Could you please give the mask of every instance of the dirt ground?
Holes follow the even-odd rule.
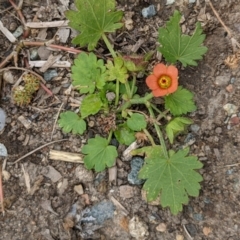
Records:
[[[204,179],[201,183],[201,192],[199,198],[191,198],[188,205],[176,216],[171,215],[170,211],[159,206],[147,204],[143,199],[141,193],[141,186],[128,183],[127,176],[130,170],[130,163],[119,160],[117,164],[117,180],[115,184],[108,181],[108,171],[98,174],[85,170],[82,164],[77,163],[49,160],[50,149],[79,153],[82,145],[95,130],[91,129],[83,136],[64,134],[55,122],[61,104],[64,103],[62,110],[78,108],[72,99],[79,101],[79,95],[72,91],[70,97],[65,94],[71,83],[70,68],[56,68],[57,76],[45,84],[56,96],[51,98],[40,89],[32,103],[25,107],[18,107],[11,102],[11,84],[4,81],[1,92],[0,107],[6,111],[7,116],[5,129],[0,133],[0,142],[6,146],[8,155],[5,171],[8,177],[3,182],[3,186],[6,203],[5,215],[0,214],[0,239],[9,240],[56,240],[79,239],[122,239],[179,240],[183,239],[206,240],[240,240],[240,234],[240,126],[239,122],[240,88],[240,68],[232,70],[224,64],[224,60],[232,53],[232,46],[224,29],[220,24],[206,1],[198,0],[194,3],[182,0],[167,6],[165,0],[118,0],[118,8],[124,11],[125,19],[132,19],[132,29],[123,28],[115,34],[111,35],[115,48],[124,54],[129,54],[141,40],[137,53],[145,53],[151,50],[156,50],[157,29],[165,24],[176,8],[185,16],[181,26],[187,33],[193,30],[197,20],[201,21],[206,37],[204,44],[209,50],[197,67],[180,68],[180,84],[194,92],[198,110],[189,116],[195,121],[189,129],[188,135],[195,139],[190,151],[205,165],[200,172]],[[38,10],[38,20],[43,21],[65,20],[63,10],[72,7],[72,2],[60,0],[24,1],[22,11],[27,21],[32,22]],[[240,40],[240,0],[224,0],[222,1],[211,1],[226,25],[232,30],[236,39]],[[0,17],[5,26],[13,33],[21,24],[14,9],[6,0],[0,7]],[[0,35],[0,62],[10,53],[14,47],[1,32]],[[25,158],[16,164],[10,164],[22,156],[52,140],[68,139],[45,147]],[[157,10],[157,14],[150,18],[143,18],[141,10],[153,3]],[[99,222],[92,222],[87,216],[93,210],[90,206],[98,206],[100,202],[102,211],[98,212]],[[22,65],[25,54],[33,54],[37,47],[20,52],[19,60]],[[46,40],[52,39],[58,28],[49,28],[46,33]],[[60,51],[63,60],[73,61],[75,55]],[[232,104],[236,106],[236,110],[228,116],[225,104]],[[138,236],[133,238],[130,234],[135,225],[137,234],[143,233],[143,237]],[[100,43],[98,53],[106,54],[104,44]],[[85,221],[71,220],[73,215],[82,218],[85,212]],[[15,80],[20,77],[21,72],[12,70]],[[39,33],[37,29],[29,38],[34,41]],[[104,222],[104,214],[111,214],[114,208],[114,214]],[[66,43],[61,45],[71,46],[72,33]],[[144,77],[139,82],[139,87],[145,88]],[[182,144],[187,135],[178,138],[178,144]],[[152,62],[160,61],[160,56],[155,54]],[[30,179],[30,191],[26,185],[27,174]],[[26,119],[25,126],[20,119]],[[0,158],[2,163],[7,159]],[[14,66],[11,61],[8,66]]]

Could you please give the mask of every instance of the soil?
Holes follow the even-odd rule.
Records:
[[[162,27],[177,8],[185,16],[181,27],[188,33],[192,33],[197,20],[201,20],[206,38],[204,45],[208,47],[208,51],[197,67],[182,68],[179,64],[180,74],[179,83],[193,92],[198,109],[189,115],[195,122],[188,130],[196,140],[191,146],[191,153],[197,156],[204,166],[200,172],[204,179],[201,183],[201,191],[198,198],[190,198],[189,202],[177,216],[173,216],[168,209],[146,203],[141,196],[141,186],[128,184],[127,177],[131,163],[117,160],[117,184],[109,183],[107,171],[99,174],[85,170],[83,164],[50,160],[48,152],[52,149],[78,153],[88,137],[95,133],[96,129],[90,130],[83,136],[64,134],[55,122],[61,103],[64,103],[61,110],[78,109],[76,104],[69,99],[81,100],[74,90],[69,97],[65,93],[71,83],[70,69],[56,68],[58,75],[45,85],[54,92],[54,97],[50,97],[41,89],[31,103],[25,107],[19,107],[11,102],[11,84],[4,82],[1,94],[1,106],[7,113],[6,125],[0,136],[0,142],[7,148],[8,154],[4,176],[9,175],[3,182],[6,212],[0,215],[0,239],[10,240],[31,239],[37,240],[94,239],[133,239],[170,240],[177,239],[240,240],[240,165],[239,161],[240,151],[240,126],[239,122],[240,84],[240,68],[232,70],[223,62],[232,52],[232,46],[224,28],[219,23],[210,7],[205,1],[199,0],[191,4],[183,0],[167,5],[165,0],[158,1],[150,0],[118,0],[118,8],[124,11],[125,18],[133,19],[133,28],[129,30],[125,28],[111,35],[115,48],[124,54],[129,54],[139,40],[143,40],[137,52],[141,54],[152,50],[156,52],[157,28]],[[72,226],[70,210],[74,203],[78,203],[78,212],[105,200],[113,200],[117,207],[113,217],[102,224],[77,226],[76,220]],[[52,0],[48,1],[24,1],[22,13],[30,23],[40,8],[39,21],[64,20],[63,7],[67,2],[67,7],[73,6],[66,1]],[[233,32],[236,39],[240,40],[240,0],[225,0],[223,1],[212,1],[216,10],[225,23]],[[21,24],[15,11],[8,2],[3,2],[0,11],[1,22],[13,33]],[[13,46],[1,32],[0,35],[1,62],[12,50]],[[133,219],[142,224],[137,233],[145,232],[145,237],[131,237],[128,223]],[[52,140],[62,140],[69,140],[50,145],[37,151],[15,164],[10,164],[20,157]],[[141,10],[153,3],[157,10],[157,15],[145,19],[141,14]],[[238,109],[234,115],[228,116],[224,108],[227,103],[236,105]],[[22,58],[35,48],[23,50],[19,56],[19,63],[23,63]],[[58,30],[48,28],[46,39],[51,39]],[[74,58],[73,54],[62,52],[63,58],[72,62]],[[99,43],[98,52],[102,55],[106,54],[104,43]],[[154,54],[151,65],[161,60],[161,56]],[[15,81],[20,77],[20,71],[12,71]],[[23,117],[28,122],[27,129],[18,118]],[[139,82],[139,87],[145,88],[144,77]],[[30,38],[34,42],[37,32],[32,31]],[[83,188],[80,194],[75,189],[81,185]],[[30,191],[26,185],[26,181],[30,178]],[[71,36],[65,45],[71,46]],[[183,136],[177,140],[183,143]],[[7,66],[13,66],[13,61]],[[91,229],[94,234],[88,234]],[[2,157],[2,162],[7,159]],[[34,71],[39,72],[35,67]]]

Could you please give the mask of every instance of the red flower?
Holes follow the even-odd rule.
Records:
[[[156,65],[153,70],[153,74],[148,76],[146,79],[146,83],[148,87],[152,90],[152,92],[155,97],[159,97],[167,95],[176,91],[178,87],[178,69],[174,66],[173,65],[167,66],[161,63]]]

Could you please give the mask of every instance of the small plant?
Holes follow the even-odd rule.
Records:
[[[201,27],[198,23],[192,36],[182,35],[179,23],[181,16],[176,10],[165,27],[159,28],[159,40],[160,46],[159,50],[163,55],[168,65],[159,62],[153,69],[153,73],[146,77],[146,83],[151,91],[140,97],[137,90],[138,85],[136,79],[137,72],[145,71],[148,56],[123,56],[119,53],[115,52],[105,33],[113,32],[121,27],[122,12],[115,11],[115,0],[76,0],[77,11],[67,11],[66,16],[70,21],[69,25],[81,32],[72,42],[78,44],[82,47],[87,46],[90,51],[94,49],[100,39],[104,41],[111,54],[113,59],[108,59],[106,63],[92,52],[79,54],[72,67],[72,84],[80,93],[85,95],[80,107],[78,114],[70,111],[65,112],[60,115],[59,124],[65,133],[83,134],[86,130],[86,123],[90,115],[101,116],[101,136],[96,136],[88,140],[87,144],[82,148],[82,152],[85,156],[84,161],[86,168],[101,171],[114,165],[118,154],[116,147],[110,144],[113,134],[120,144],[129,145],[141,135],[141,139],[148,140],[148,146],[135,150],[131,153],[145,155],[145,163],[139,174],[139,178],[147,180],[143,186],[147,193],[147,199],[151,201],[160,196],[160,204],[164,207],[168,206],[173,214],[177,214],[188,201],[188,196],[198,196],[202,179],[201,175],[194,170],[201,169],[202,165],[195,156],[189,156],[189,149],[172,150],[172,144],[176,136],[185,130],[192,120],[182,115],[196,110],[192,93],[186,89],[178,85],[178,68],[173,65],[179,61],[184,66],[197,64],[196,60],[201,59],[207,48],[201,45],[205,37],[202,33]],[[171,116],[171,121],[153,100],[156,97],[163,97],[164,103],[160,108],[167,110]],[[138,111],[137,105],[144,105],[146,110]],[[150,126],[154,126],[155,133],[150,132]]]
[[[17,87],[13,89],[13,100],[17,105],[21,106],[29,104],[31,100],[34,93],[38,90],[40,85],[40,81],[37,77],[30,73],[23,75],[24,86],[17,86]]]

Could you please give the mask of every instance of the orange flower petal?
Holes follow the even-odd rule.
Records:
[[[178,78],[178,70],[175,66],[171,65],[167,67],[167,70],[166,74],[171,77],[173,81]]]
[[[159,63],[161,64],[157,64],[154,68],[153,71],[154,75],[158,78],[162,75],[167,73],[167,66],[163,65],[165,64]]]
[[[156,97],[160,97],[164,96],[168,94],[168,89],[161,89],[159,88],[152,91],[152,92],[155,98]]]
[[[158,80],[156,76],[154,75],[149,75],[146,79],[146,83],[148,87],[152,90],[158,89],[159,87],[157,81]]]

